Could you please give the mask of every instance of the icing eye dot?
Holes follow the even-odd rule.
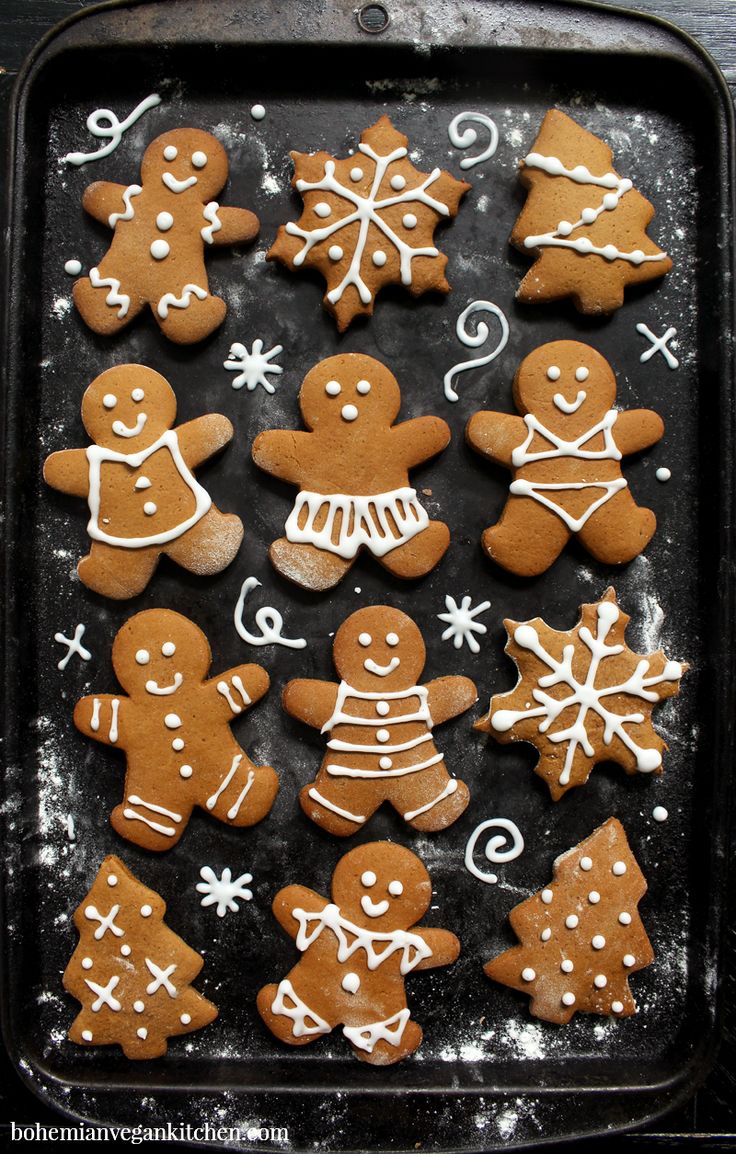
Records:
[[[175,160],[178,155],[178,149],[173,145],[169,145],[165,147],[163,154],[165,160],[170,161]]]
[[[163,644],[161,651],[164,656],[168,657],[172,656],[176,651],[176,645],[172,642],[168,641]]]
[[[350,179],[355,183],[361,180],[363,176],[363,170],[359,167],[356,166],[351,169],[350,174]]]
[[[376,250],[372,255],[372,262],[377,267],[383,267],[387,261],[387,256],[385,252],[381,250]]]
[[[103,398],[103,406],[108,410],[112,409],[116,406],[117,402],[117,397],[113,394],[106,394]]]
[[[556,381],[560,378],[561,372],[560,367],[553,365],[547,369],[547,375],[548,379],[552,381]]]
[[[163,211],[157,215],[156,222],[157,228],[161,231],[168,231],[173,225],[174,221],[173,214]]]
[[[583,382],[587,380],[589,376],[589,369],[583,366],[581,366],[576,369],[575,375],[576,381]]]
[[[403,217],[402,222],[405,228],[410,229],[410,230],[415,228],[417,224],[417,218],[414,214],[408,213]]]
[[[371,390],[371,383],[365,380],[359,380],[356,386],[357,392],[361,395],[367,395]]]
[[[326,202],[319,202],[314,207],[314,211],[317,216],[321,218],[326,218],[331,215],[332,209],[330,205]]]
[[[207,155],[201,151],[195,151],[192,155],[191,161],[193,166],[198,169],[201,169],[206,166],[208,159]]]
[[[388,892],[395,897],[402,896],[404,888],[402,882],[398,880],[393,880],[389,883]]]
[[[395,633],[391,632],[386,635],[385,641],[389,646],[394,647],[399,644],[399,636]]]
[[[399,174],[397,174],[391,177],[390,184],[393,189],[400,192],[406,185],[406,181],[405,177]]]
[[[144,649],[141,649],[136,652],[135,658],[136,662],[140,665],[145,665],[149,663],[150,659],[150,655],[148,651]]]
[[[335,262],[339,261],[343,256],[343,249],[338,245],[331,245],[328,251],[328,255],[331,260]]]
[[[333,397],[338,396],[341,392],[341,386],[338,381],[330,380],[325,386],[325,390],[326,394]]]
[[[145,396],[145,391],[141,388],[134,388],[131,394],[132,401],[139,402],[143,400]]]
[[[359,635],[358,640],[360,645],[365,648],[371,645],[372,641],[372,637],[368,632],[364,632]]]
[[[361,884],[367,888],[375,885],[377,879],[376,875],[373,871],[367,870],[361,876]]]

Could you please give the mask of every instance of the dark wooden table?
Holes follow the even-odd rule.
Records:
[[[652,1127],[634,1133],[600,1140],[597,1145],[625,1151],[654,1150],[736,1150],[736,899],[732,897],[724,959],[725,1015],[722,1041],[717,1060],[706,1081],[689,1103]],[[603,4],[649,13],[675,23],[704,46],[721,69],[736,100],[736,0],[642,0],[614,5],[612,0],[598,0]],[[0,0],[0,139],[4,142],[8,128],[5,122],[10,89],[21,62],[34,43],[55,24],[81,8],[90,7],[96,0]],[[10,1148],[10,1123],[58,1125],[60,1117],[37,1099],[19,1079],[0,1046],[0,1145],[3,1150]],[[546,1146],[549,1152],[582,1148],[576,1144]],[[167,1149],[183,1149],[176,1144],[167,1143]]]

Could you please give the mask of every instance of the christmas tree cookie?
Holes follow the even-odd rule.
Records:
[[[558,858],[554,864],[554,880],[540,892],[516,906],[508,917],[520,943],[488,962],[483,968],[489,978],[530,996],[530,1014],[547,1021],[565,1025],[577,1011],[622,1017],[636,1013],[636,1006],[629,986],[629,976],[651,964],[654,954],[636,906],[648,888],[619,821],[612,817],[581,843]]]
[[[217,1008],[190,986],[204,965],[202,958],[163,922],[167,906],[161,897],[138,881],[116,856],[106,857],[91,888],[73,916],[80,940],[63,975],[63,985],[83,1006],[69,1030],[69,1040],[81,1045],[120,1045],[128,1059],[148,1059],[166,1054],[168,1038],[202,1028],[217,1017]]]

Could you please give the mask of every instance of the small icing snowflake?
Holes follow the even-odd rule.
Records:
[[[271,363],[272,358],[278,356],[283,350],[283,346],[277,345],[267,352],[263,353],[264,342],[257,338],[253,343],[250,354],[245,345],[238,342],[232,344],[227,359],[224,363],[225,368],[232,371],[239,371],[239,375],[232,380],[233,389],[240,389],[245,385],[249,391],[253,391],[259,383],[270,395],[276,391],[267,378],[267,374],[280,375],[283,370],[281,366]]]
[[[447,612],[436,615],[439,619],[448,623],[448,627],[442,634],[442,640],[453,638],[454,647],[459,650],[465,641],[473,654],[479,652],[480,646],[472,633],[484,634],[488,631],[486,626],[473,620],[479,615],[489,609],[491,602],[485,600],[472,610],[470,595],[463,597],[459,606],[452,596],[446,595],[445,602]]]
[[[235,897],[250,901],[253,895],[251,890],[245,887],[252,881],[252,875],[245,873],[233,881],[231,870],[227,867],[223,871],[220,879],[209,866],[203,866],[200,871],[200,875],[204,880],[196,885],[196,890],[205,895],[201,901],[201,906],[206,907],[217,903],[217,915],[222,918],[228,910],[235,912],[240,909]]]

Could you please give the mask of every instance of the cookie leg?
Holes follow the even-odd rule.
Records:
[[[354,780],[334,780],[320,773],[314,783],[303,787],[298,798],[305,814],[319,826],[336,836],[344,837],[354,834],[361,829],[382,802],[382,795],[368,796],[368,791]]]
[[[225,302],[220,298],[208,294],[202,301],[185,285],[179,292],[169,294],[152,307],[156,319],[163,333],[172,341],[179,344],[190,344],[200,341],[212,333],[222,324],[227,310]],[[178,306],[171,303],[172,296],[182,303]],[[166,315],[162,316],[160,310],[166,311]]]
[[[177,844],[187,825],[191,811],[191,806],[178,806],[169,799],[163,799],[169,803],[165,806],[158,794],[147,800],[131,790],[123,803],[112,811],[110,818],[111,825],[120,836],[133,843],[152,851],[165,851]]]
[[[190,572],[203,576],[209,576],[221,572],[230,564],[238,552],[244,532],[241,520],[235,515],[221,513],[215,506],[211,507],[202,519],[179,538],[167,545],[164,551],[171,559]]]
[[[231,764],[216,782],[214,789],[200,803],[206,811],[219,820],[238,827],[246,827],[257,823],[270,811],[279,787],[279,780],[275,770],[269,766],[256,766],[242,752],[234,756]]]
[[[282,538],[273,542],[269,549],[269,557],[275,569],[284,577],[303,588],[316,592],[321,592],[331,589],[339,583],[353,565],[354,559],[345,559],[328,551],[319,549],[309,543],[294,543]]]
[[[131,598],[142,592],[148,584],[156,567],[160,553],[159,546],[149,546],[142,549],[129,549],[119,548],[95,541],[91,545],[89,554],[80,560],[77,569],[80,580],[93,591],[107,597],[120,600]]]
[[[414,1052],[420,1045],[423,1035],[421,1027],[409,1018],[409,1009],[404,1009],[382,1021],[367,1022],[364,1026],[345,1026],[343,1032],[350,1042],[355,1055],[364,1062],[377,1065],[388,1065],[396,1063]]]
[[[88,327],[98,334],[111,335],[118,332],[128,325],[141,310],[145,302],[138,297],[127,284],[123,286],[119,280],[101,268],[97,270],[99,277],[97,288],[87,276],[74,283],[72,294],[76,308]]]
[[[262,988],[257,997],[257,1009],[268,1029],[280,1040],[292,1045],[305,1045],[317,1037],[331,1032],[332,1026],[303,1000],[296,991],[289,978],[285,978],[278,985],[272,984]]]
[[[651,539],[656,529],[656,517],[651,510],[637,506],[628,488],[619,491],[590,517],[579,533],[580,541],[597,560],[607,564],[622,564],[631,560],[642,552]]]
[[[436,566],[448,548],[450,541],[450,533],[448,527],[442,522],[436,521],[430,523],[424,531],[378,559],[381,564],[393,575],[405,579],[413,579],[423,577]]]
[[[508,571],[517,575],[527,577],[536,576],[546,571],[558,557],[570,537],[570,531],[558,514],[540,504],[532,498],[510,496],[497,524],[485,530],[481,539],[483,548],[491,559]]]
[[[467,807],[470,797],[468,787],[460,780],[450,777],[443,763],[439,763],[435,767],[422,771],[418,774],[396,779],[396,784],[388,800],[413,829],[422,832],[433,832],[446,828],[457,820]]]

